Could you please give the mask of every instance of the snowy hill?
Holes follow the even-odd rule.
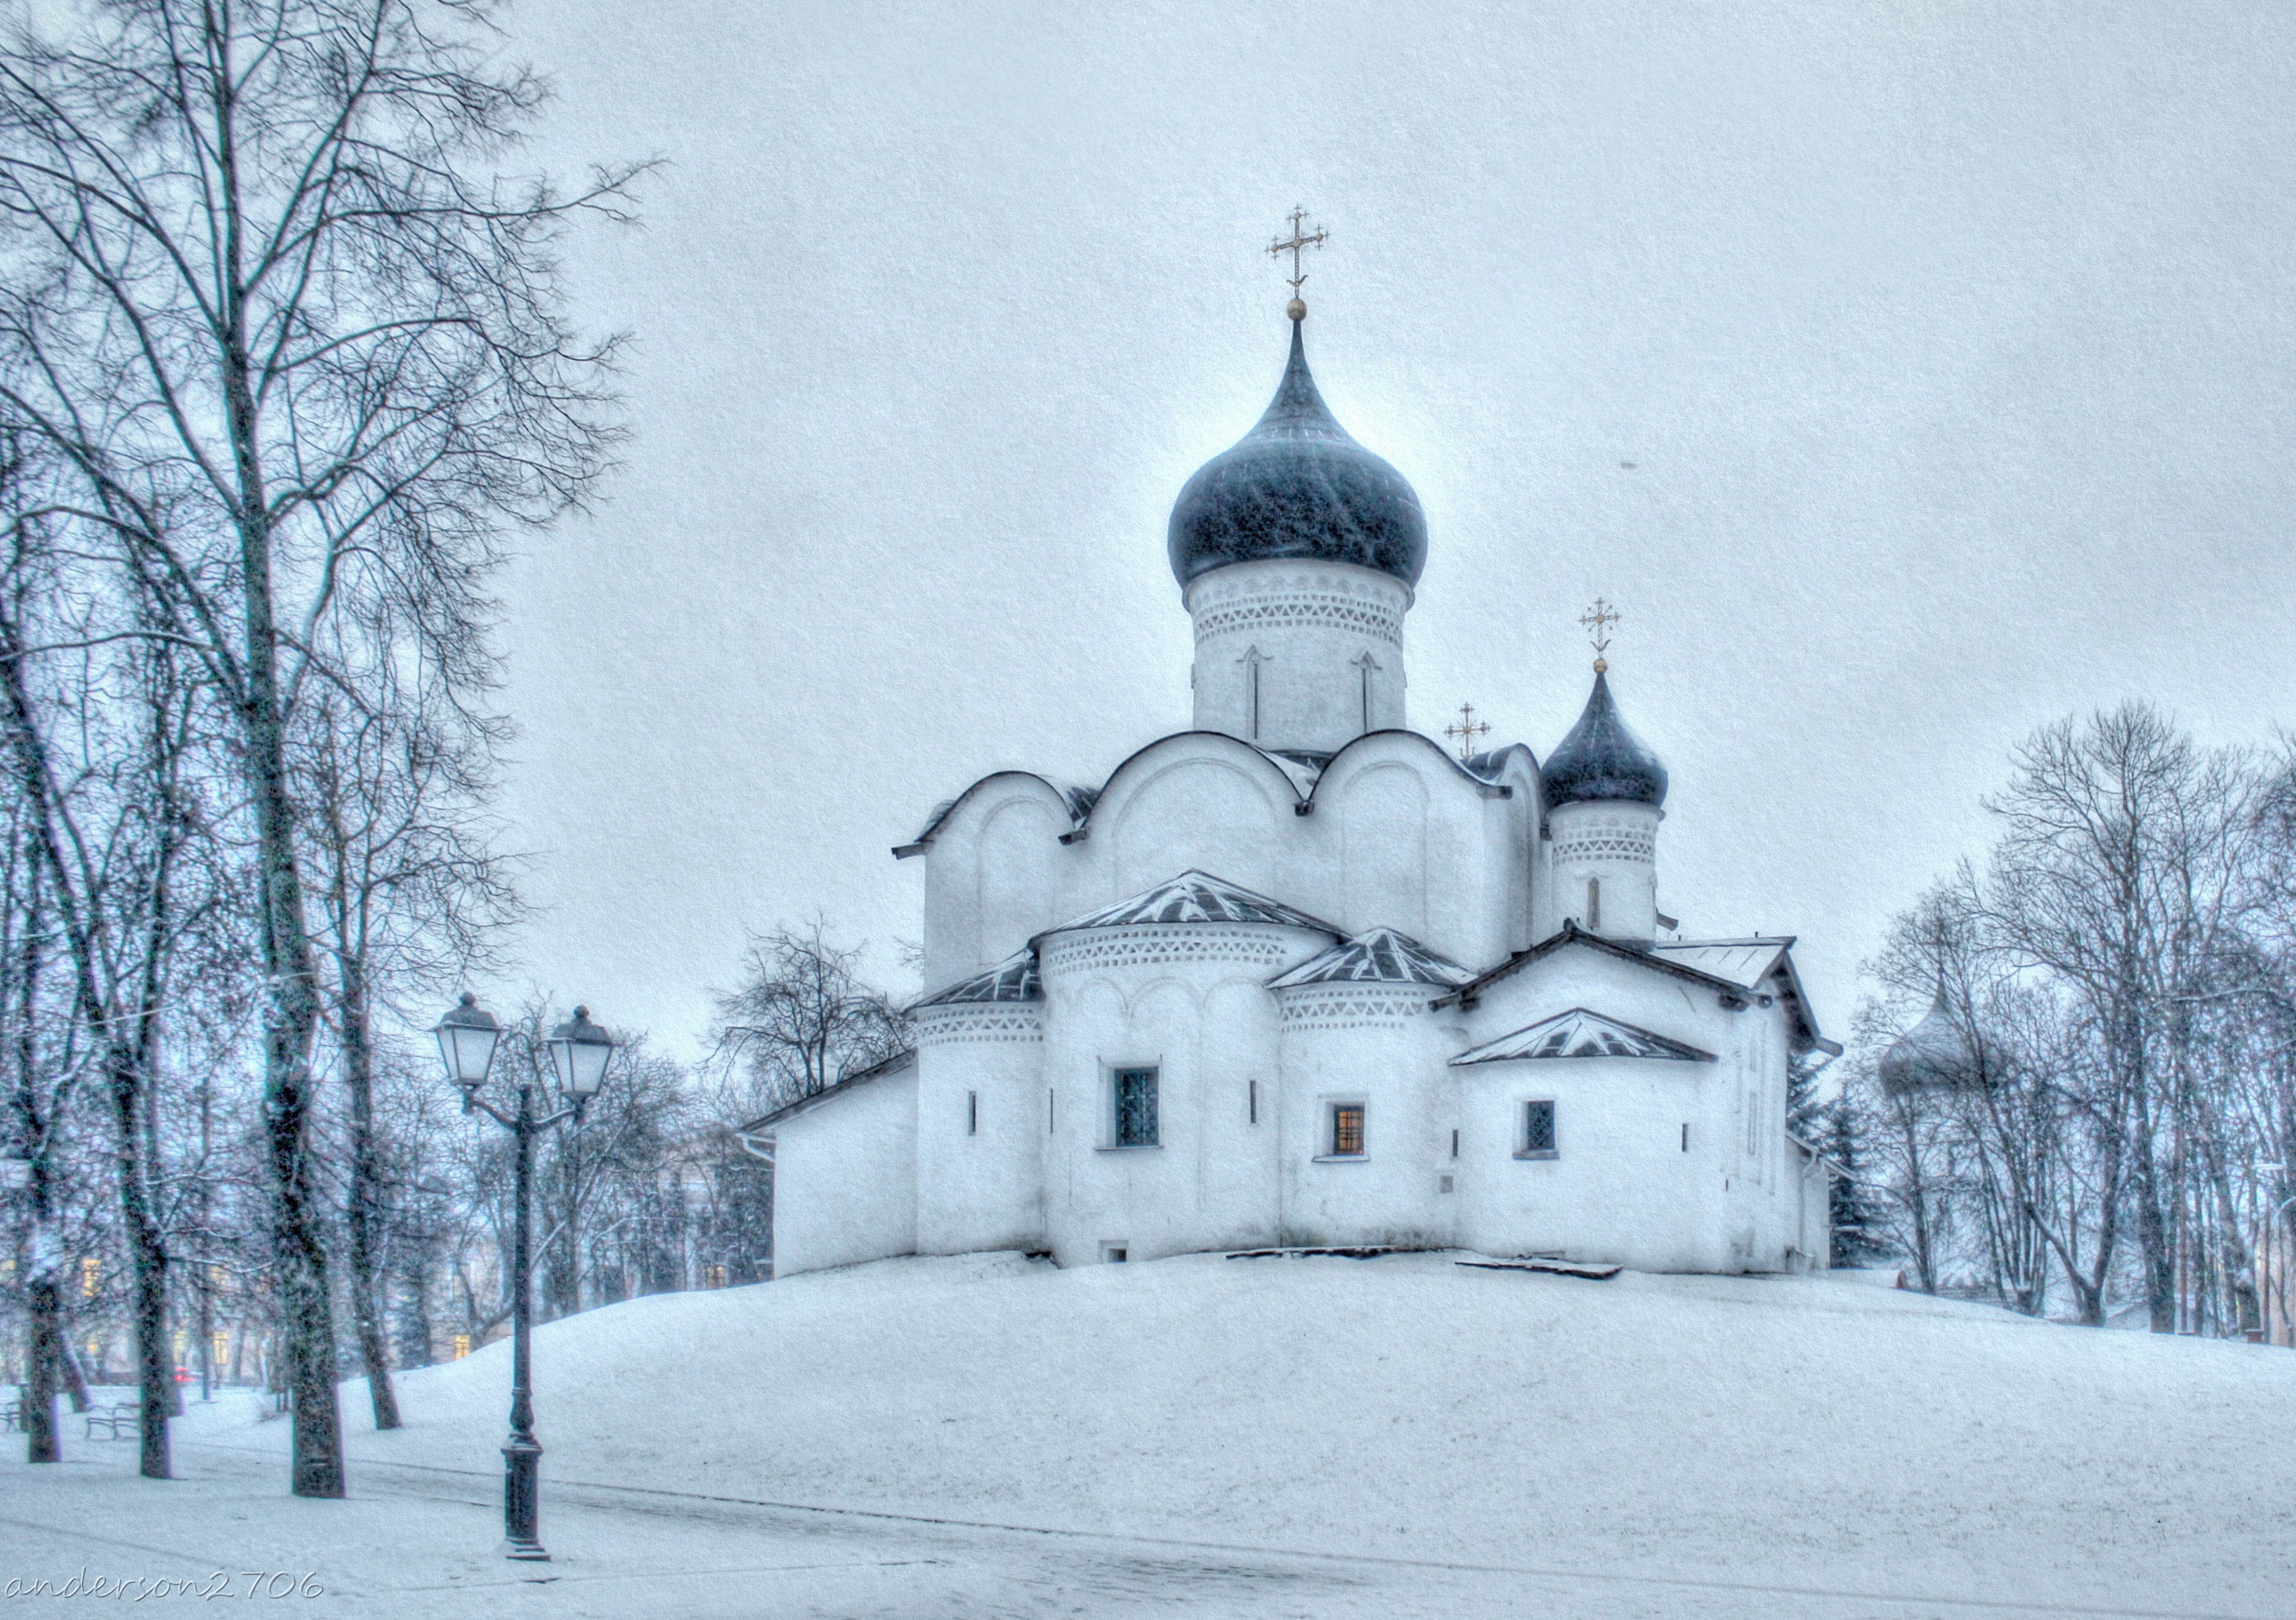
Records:
[[[1840,1279],[1622,1276],[1610,1282],[1459,1268],[1446,1255],[1231,1261],[1211,1256],[1070,1270],[998,1255],[893,1262],[721,1293],[652,1296],[542,1328],[535,1353],[545,1477],[1218,1543],[1956,1600],[2198,1614],[2296,1614],[2296,1354],[2259,1347],[2077,1329]],[[407,1430],[365,1434],[364,1387],[345,1386],[354,1455],[493,1471],[504,1424],[507,1346],[402,1377]],[[1705,1614],[1686,1588],[1660,1611]]]

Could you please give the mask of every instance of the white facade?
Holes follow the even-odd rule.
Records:
[[[1193,727],[1139,748],[1094,792],[1009,770],[974,782],[897,854],[925,862],[924,974],[914,1064],[813,1100],[775,1120],[775,1267],[782,1275],[898,1254],[1027,1248],[1072,1264],[1242,1246],[1391,1245],[1561,1256],[1664,1271],[1766,1271],[1826,1263],[1826,1169],[1786,1131],[1789,1064],[1823,1041],[1798,988],[1786,940],[1682,941],[1660,912],[1656,846],[1665,774],[1624,728],[1600,679],[1580,724],[1543,771],[1520,744],[1462,761],[1406,726],[1404,627],[1417,572],[1320,556],[1218,556],[1183,585],[1194,630]],[[1294,340],[1290,421],[1321,408]],[[1281,464],[1247,498],[1292,498]]]

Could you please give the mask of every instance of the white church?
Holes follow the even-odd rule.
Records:
[[[1133,752],[1097,789],[1001,769],[941,805],[896,856],[924,862],[924,997],[914,1006],[914,1051],[756,1122],[774,1140],[776,1275],[901,1255],[1025,1249],[1070,1265],[1254,1247],[1398,1246],[1609,1262],[1654,1271],[1744,1272],[1821,1268],[1828,1262],[1828,1166],[1787,1129],[1789,1065],[1825,1041],[1800,991],[1788,938],[1683,939],[1656,895],[1667,771],[1621,720],[1599,658],[1584,713],[1543,764],[1520,744],[1461,759],[1407,722],[1404,629],[1427,550],[1424,518],[1412,487],[1332,418],[1308,369],[1296,296],[1287,368],[1259,424],[1187,481],[1169,518],[1168,557],[1193,629],[1193,724]]]

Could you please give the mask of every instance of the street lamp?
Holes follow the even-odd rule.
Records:
[[[464,1112],[480,1111],[512,1132],[515,1142],[512,1344],[513,1376],[509,1437],[504,1446],[506,1558],[546,1562],[550,1556],[538,1541],[538,1460],[543,1450],[534,1436],[530,1372],[531,1291],[531,1185],[534,1141],[545,1131],[570,1119],[578,1124],[586,1106],[602,1087],[615,1043],[608,1031],[590,1022],[586,1007],[577,1007],[573,1020],[555,1026],[545,1042],[560,1088],[571,1100],[569,1106],[538,1118],[536,1112],[534,1081],[540,1072],[530,1042],[518,1070],[516,1112],[506,1114],[479,1096],[504,1031],[468,991],[433,1029],[447,1079],[463,1091]]]

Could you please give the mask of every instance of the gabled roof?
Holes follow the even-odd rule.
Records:
[[[738,1127],[735,1135],[746,1138],[766,1133],[783,1121],[830,1101],[873,1081],[906,1071],[914,1065],[917,1053],[912,1048],[857,1073],[848,1074],[819,1092],[788,1104],[756,1120]]]
[[[1473,978],[1472,973],[1393,929],[1379,928],[1359,934],[1268,982],[1271,990],[1332,983],[1393,983],[1454,989]]]
[[[1270,898],[1199,870],[1192,869],[1147,891],[1051,929],[1046,933],[1145,924],[1228,923],[1262,923],[1310,929],[1340,937],[1342,930]]]
[[[911,1005],[911,1012],[938,1007],[1041,1000],[1042,991],[1037,958],[1033,947],[1028,947],[988,970],[958,982]]]
[[[1453,1066],[1496,1061],[1596,1057],[1622,1057],[1695,1062],[1715,1062],[1714,1055],[1625,1022],[1578,1007],[1540,1021],[1467,1051],[1449,1060]]]
[[[1487,987],[1570,945],[1579,945],[1738,996],[1751,993],[1765,983],[1775,983],[1777,992],[1787,1000],[1795,1021],[1794,1033],[1800,1048],[1814,1048],[1839,1057],[1842,1048],[1819,1033],[1789,954],[1792,938],[1669,942],[1656,945],[1616,941],[1587,932],[1567,919],[1559,933],[1512,956],[1460,988],[1437,1005],[1471,1005]],[[1747,962],[1756,957],[1764,960],[1763,977],[1748,980],[1731,975],[1749,972]]]

